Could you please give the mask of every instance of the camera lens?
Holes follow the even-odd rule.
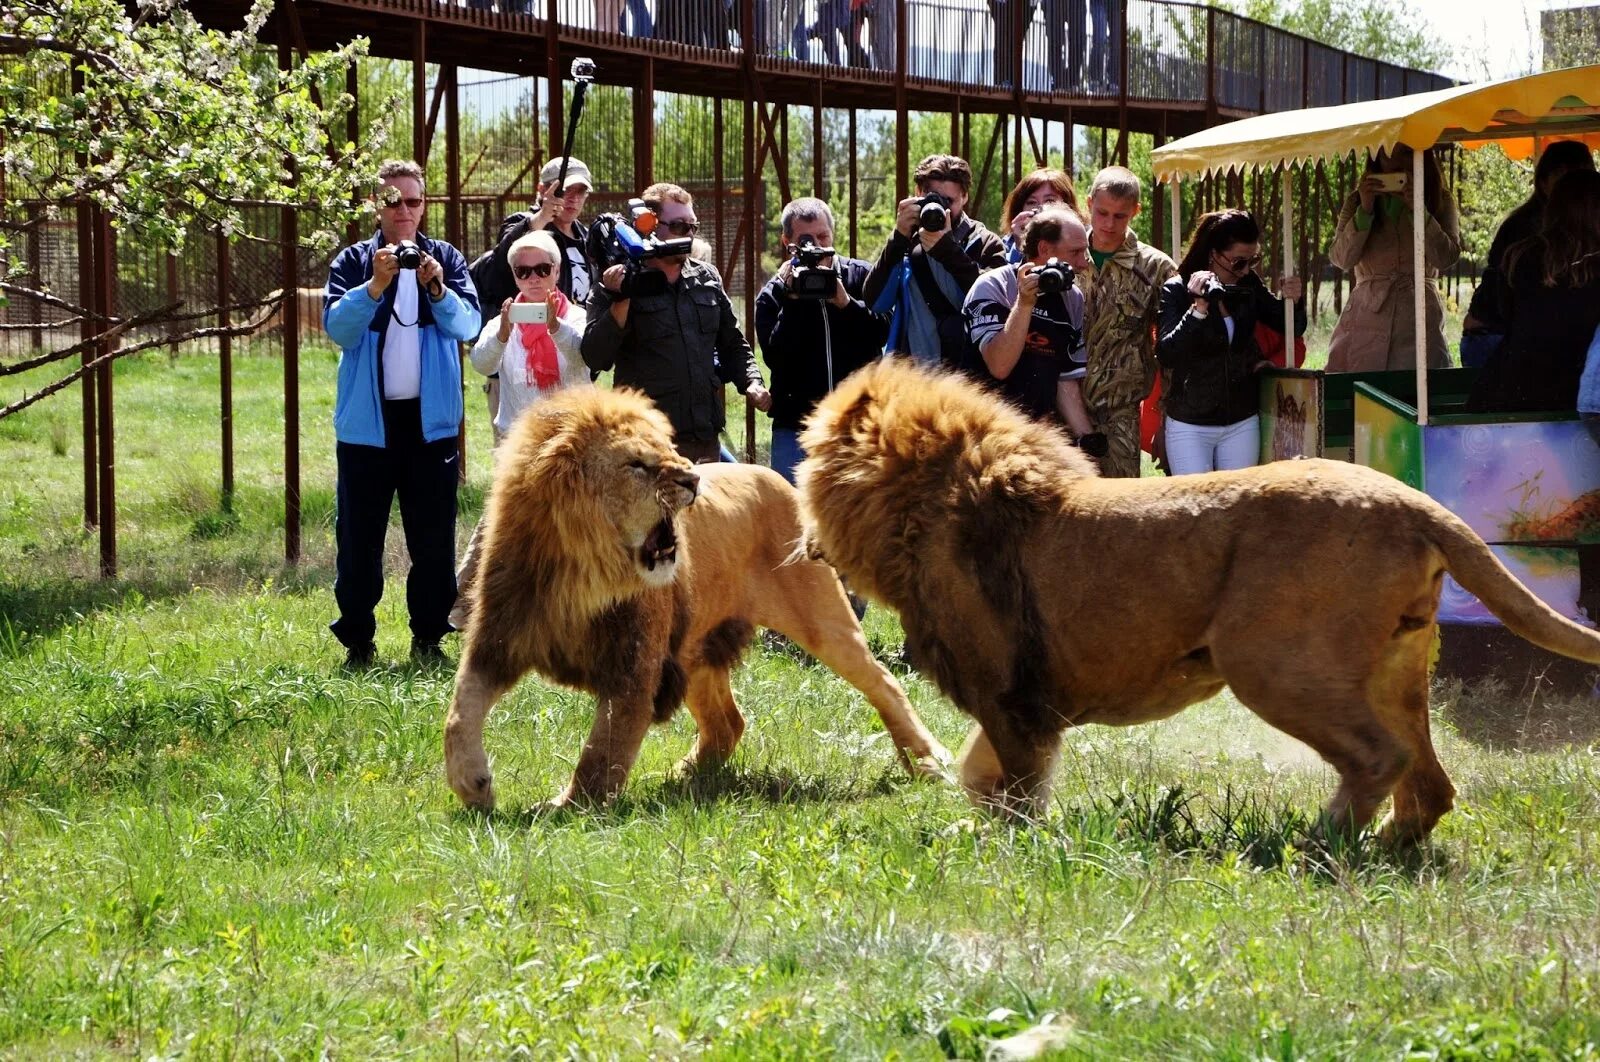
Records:
[[[400,269],[413,270],[420,268],[421,262],[421,253],[419,247],[411,240],[402,240],[395,246],[395,256],[397,265]]]

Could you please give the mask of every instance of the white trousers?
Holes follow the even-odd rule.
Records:
[[[1167,464],[1173,475],[1192,474],[1249,467],[1258,463],[1260,447],[1259,416],[1253,415],[1234,424],[1219,426],[1193,425],[1167,417],[1165,439]]]

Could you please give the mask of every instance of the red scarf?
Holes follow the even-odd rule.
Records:
[[[517,327],[526,356],[527,382],[543,390],[548,390],[560,383],[559,355],[547,324],[529,323],[519,323]],[[556,318],[564,317],[568,311],[568,300],[558,289],[553,292]],[[531,302],[525,296],[519,292],[517,302]]]

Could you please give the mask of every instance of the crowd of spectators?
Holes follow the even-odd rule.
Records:
[[[1116,165],[1097,172],[1082,199],[1063,170],[1030,172],[1005,198],[998,235],[969,213],[973,174],[966,160],[939,153],[916,166],[915,193],[896,204],[893,229],[873,264],[837,254],[831,206],[810,196],[785,204],[779,217],[782,261],[755,301],[756,338],[772,378],[770,390],[703,241],[691,194],[672,182],[644,189],[639,206],[657,238],[673,241],[641,260],[624,261],[613,218],[590,229],[580,218],[594,179],[580,159],[555,159],[541,170],[539,200],[503,223],[499,244],[469,268],[458,250],[418,231],[426,200],[420,166],[390,161],[378,171],[377,232],[337,256],[327,284],[324,326],[342,349],[336,399],[338,620],[331,626],[353,667],[371,663],[386,525],[397,497],[411,563],[406,594],[416,658],[440,659],[439,638],[470,621],[456,597],[474,579],[475,532],[458,573],[454,565],[458,429],[462,419],[459,343],[472,341],[471,366],[501,384],[490,405],[496,444],[521,412],[561,388],[589,386],[603,372],[651,397],[671,421],[680,452],[699,463],[733,459],[720,442],[727,383],[772,418],[771,467],[793,482],[804,418],[849,373],[884,355],[969,374],[1031,417],[1058,425],[1110,478],[1141,475],[1141,406],[1159,401],[1164,425],[1147,447],[1172,475],[1240,468],[1260,459],[1259,373],[1272,363],[1267,351],[1294,347],[1284,321],[1305,332],[1304,283],[1297,277],[1261,278],[1261,227],[1245,209],[1218,210],[1198,218],[1181,264],[1141,241],[1132,229],[1144,191],[1136,174]],[[1536,170],[1534,195],[1504,222],[1467,323],[1469,337],[1489,337],[1469,405],[1476,411],[1600,411],[1600,175],[1582,144],[1550,144]],[[1422,189],[1408,186],[1414,160],[1404,147],[1376,154],[1342,211],[1329,256],[1355,280],[1331,339],[1329,371],[1412,368],[1413,217],[1422,217],[1429,277],[1453,261],[1459,250],[1455,207],[1433,157],[1424,158]],[[1428,363],[1447,365],[1442,301],[1427,284]]]

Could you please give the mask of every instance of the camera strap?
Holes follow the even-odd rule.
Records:
[[[938,319],[959,313],[959,308],[954,305],[939,287],[925,251],[923,254],[909,254],[912,275],[927,307]]]

